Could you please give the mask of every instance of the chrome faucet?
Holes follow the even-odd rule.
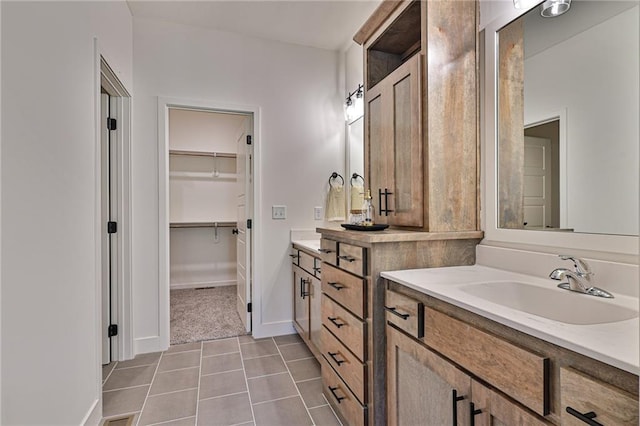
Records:
[[[573,271],[566,268],[557,268],[552,271],[549,276],[552,279],[560,281],[566,278],[567,282],[558,283],[558,287],[564,289],[591,295],[600,297],[613,298],[613,295],[606,291],[592,285],[594,274],[587,263],[582,259],[567,255],[558,255],[563,260],[573,261],[574,267]]]

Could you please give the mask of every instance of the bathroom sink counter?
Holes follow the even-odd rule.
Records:
[[[293,239],[292,244],[315,254],[320,255],[320,239],[318,238],[319,239],[305,240],[294,240]]]
[[[622,321],[584,325],[576,325],[550,319],[505,306],[468,293],[464,288],[474,284],[502,282],[516,282],[554,289],[558,286],[555,281],[478,265],[468,266],[407,270],[380,273],[382,277],[487,318],[514,329],[608,364],[637,375],[640,371],[639,360],[639,322],[638,317]],[[614,293],[615,299],[601,300],[604,302],[638,311],[638,298]],[[576,293],[569,293],[576,298],[595,297]],[[559,293],[567,290],[557,289]]]
[[[424,232],[395,229],[386,229],[382,231],[357,231],[347,230],[343,228],[330,228],[317,228],[317,232],[321,233],[323,237],[365,246],[378,243],[411,242],[419,242],[449,240],[481,240],[485,234],[481,231],[445,232]]]

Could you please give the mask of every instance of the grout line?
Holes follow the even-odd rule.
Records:
[[[138,388],[148,386],[150,386],[150,383],[146,384],[143,384],[139,385],[131,386],[120,388],[105,390],[103,390],[103,393],[109,392],[120,391],[125,390]]]
[[[224,371],[216,372],[215,373],[201,374],[200,377],[204,377],[216,375],[228,373],[233,372],[243,371],[242,367],[241,369],[236,369]]]
[[[210,400],[227,397],[232,396],[239,395],[247,393],[248,395],[248,390],[244,390],[246,391],[237,392],[229,394],[214,396],[212,397],[202,398],[201,401],[205,401]],[[243,423],[248,423],[246,422],[245,422]]]
[[[310,413],[306,403],[300,392],[300,390],[292,375],[288,365],[281,353],[280,348],[276,345],[277,348],[279,353],[282,358],[288,373],[292,381],[293,382],[298,394],[298,396],[302,402],[308,415],[310,420],[311,420],[312,425],[315,425],[313,418]],[[275,340],[274,338],[274,342],[275,344]]]
[[[323,407],[328,406],[328,404],[324,404],[320,405],[311,407],[309,407],[309,411],[310,410]]]
[[[104,388],[104,385],[106,382],[110,377],[113,373],[113,370],[114,372],[117,366],[118,362],[119,361],[115,361],[115,364],[105,379],[103,380],[102,385]]]
[[[201,358],[208,358],[216,356],[230,355],[231,354],[239,353],[239,349],[238,351],[232,352],[219,353],[219,354],[206,355],[202,354]]]
[[[300,361],[311,359],[316,359],[313,355],[309,357],[306,357],[302,358],[287,360],[285,360],[285,363]]]
[[[194,369],[198,368],[198,365],[193,365],[195,366],[179,368],[170,370],[157,371],[156,374],[162,374],[174,372],[178,371],[182,371],[187,370]]]
[[[155,423],[147,425],[148,426],[153,426],[166,424],[174,422],[181,420],[193,418],[195,416],[186,416],[188,417],[184,417],[176,419],[169,420],[157,423]]]
[[[302,341],[297,341],[299,342],[295,342],[280,344],[279,346],[276,342],[276,346],[281,347],[283,347],[295,345],[304,344],[304,342]]]
[[[164,353],[164,357],[168,356],[171,357],[177,355],[185,354],[191,352],[196,352],[202,349],[191,349],[193,350],[178,351],[174,352]]]
[[[155,394],[151,395],[150,393],[149,397],[155,397],[157,396],[168,395],[183,392],[194,390],[198,389],[199,388],[191,387],[193,388],[188,388],[182,389],[166,392]]]
[[[319,376],[317,377],[316,377],[300,380],[299,380],[294,383],[303,383],[315,380],[321,379],[323,377]]]
[[[155,361],[154,363],[131,366],[116,368],[115,367],[113,371],[117,370],[116,369],[120,371],[121,370],[126,370],[136,368],[148,367],[156,365]]]
[[[155,381],[156,375],[158,371],[159,366],[163,357],[163,352],[161,352],[152,379],[151,383],[149,384],[149,388],[146,395],[142,406],[140,410],[140,414],[136,422],[136,426],[140,425],[140,420],[142,417],[149,395],[151,389],[154,381]]]
[[[244,358],[241,350],[240,353],[241,361],[243,373],[245,379],[245,383],[247,391],[247,395],[249,400],[252,417],[253,422],[254,424],[256,423],[256,419],[253,407],[250,390],[249,389],[248,381],[245,368],[244,365]]]
[[[243,357],[243,359],[248,360],[263,358],[268,357],[275,356],[279,356],[279,353],[274,353],[272,354],[263,355],[252,357]]]
[[[328,401],[325,396],[324,393],[321,393],[322,398],[324,399],[327,404],[329,408],[332,412],[334,416],[340,425],[343,426],[342,422],[339,417],[336,413],[334,409]]]
[[[194,425],[197,426],[198,424],[199,402],[200,391],[202,375],[201,376],[202,368],[204,343],[200,341],[200,355],[198,377],[198,383],[196,399],[196,404],[195,421]]]
[[[254,406],[283,400],[295,398],[301,398],[299,394],[295,395],[293,395],[281,397],[269,400],[257,402],[253,404]]]
[[[252,380],[261,378],[274,376],[283,374],[287,374],[287,371],[282,371],[280,372],[274,373],[262,375],[260,376],[251,377],[247,377],[247,380]]]

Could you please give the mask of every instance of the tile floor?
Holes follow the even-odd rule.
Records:
[[[103,411],[105,419],[114,419],[126,414],[135,414],[133,425],[253,425],[286,426],[309,425],[341,425],[322,394],[320,366],[297,334],[256,340],[248,336],[171,346],[166,352],[141,355],[132,360],[112,363],[103,367]]]

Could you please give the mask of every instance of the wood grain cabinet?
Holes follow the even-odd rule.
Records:
[[[319,357],[319,350],[321,338],[320,333],[322,324],[321,319],[321,261],[319,255],[308,252],[301,248],[294,245],[291,252],[293,274],[294,326],[299,334],[307,344],[316,357]]]

